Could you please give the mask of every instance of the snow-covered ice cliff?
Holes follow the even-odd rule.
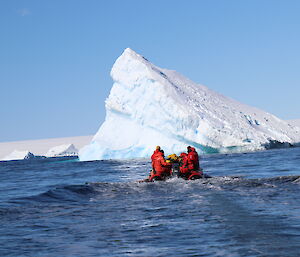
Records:
[[[289,145],[300,142],[300,129],[268,113],[253,107],[238,102],[213,91],[206,87],[195,83],[175,71],[159,68],[140,55],[127,48],[114,64],[111,73],[114,83],[109,96],[106,100],[106,119],[90,143],[79,152],[80,160],[91,160],[117,158],[130,158],[150,156],[156,145],[160,145],[167,153],[179,153],[186,150],[187,145],[195,146],[199,151],[205,153],[259,150],[281,144]]]

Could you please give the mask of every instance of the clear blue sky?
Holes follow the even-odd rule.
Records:
[[[283,119],[300,119],[300,0],[190,0],[186,1],[166,0],[53,0],[49,1],[33,0],[1,0],[0,5],[0,118],[0,141],[7,141],[86,135],[95,134],[105,117],[104,99],[108,96],[112,83],[109,73],[114,62],[126,47],[130,47],[160,67],[176,70],[196,82],[203,84],[216,91],[239,101],[259,108],[274,114]]]

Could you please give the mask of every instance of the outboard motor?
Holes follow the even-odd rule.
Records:
[[[172,176],[175,177],[179,177],[180,175],[179,163],[172,163]]]

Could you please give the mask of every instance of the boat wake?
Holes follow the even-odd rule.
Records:
[[[248,179],[236,176],[223,176],[221,177],[216,177],[191,181],[187,181],[177,178],[173,178],[166,181],[158,181],[150,183],[128,182],[90,182],[80,185],[67,185],[59,186],[40,194],[21,198],[13,199],[9,202],[42,202],[46,203],[57,202],[68,202],[93,201],[96,199],[109,199],[113,198],[118,199],[123,199],[127,197],[144,197],[152,194],[160,194],[164,191],[166,195],[170,194],[196,192],[201,192],[213,190],[238,190],[264,188],[290,187],[293,185],[298,187],[300,184],[300,176],[284,176],[269,178]]]

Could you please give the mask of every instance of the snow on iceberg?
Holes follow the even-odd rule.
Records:
[[[35,158],[35,155],[28,151],[22,151],[14,150],[13,152],[1,159],[1,161],[20,160],[27,159],[29,159]]]
[[[291,124],[300,128],[300,119],[295,119],[297,120],[288,120],[287,122]]]
[[[246,151],[264,149],[271,145],[281,144],[292,144],[300,141],[300,132],[299,128],[279,119],[273,115],[253,107],[238,102],[213,91],[202,85],[197,84],[181,75],[175,71],[159,68],[140,55],[127,48],[114,64],[111,73],[114,83],[109,96],[106,100],[106,118],[90,144],[81,149],[79,153],[80,160],[91,160],[123,158],[147,157],[151,155],[156,145],[160,145],[167,153],[179,153],[186,150],[186,145],[191,145],[197,148],[201,153],[208,153]]]
[[[46,154],[46,157],[57,157],[72,156],[76,156],[78,155],[78,151],[73,144],[64,144],[62,145],[61,145],[50,148]]]

